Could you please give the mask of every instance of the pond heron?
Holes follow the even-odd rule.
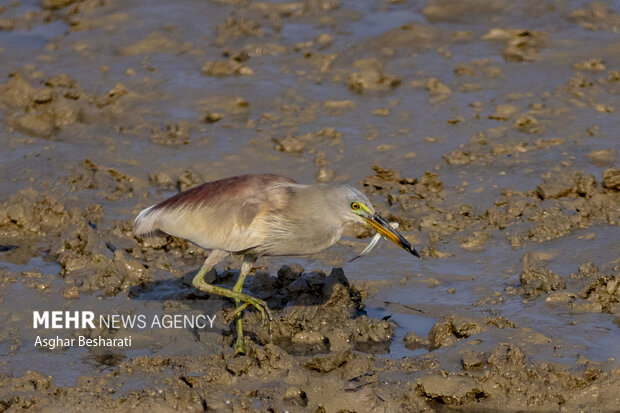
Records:
[[[232,177],[202,184],[175,195],[157,204],[142,210],[135,219],[135,233],[141,236],[163,233],[186,239],[211,252],[193,280],[193,285],[201,291],[235,299],[236,309],[231,316],[236,319],[237,336],[233,351],[237,354],[246,352],[242,324],[242,311],[249,306],[255,307],[260,313],[264,322],[266,316],[271,320],[271,315],[265,302],[242,292],[244,281],[259,256],[305,255],[315,253],[332,246],[341,238],[344,225],[350,222],[359,222],[373,229],[417,257],[418,253],[404,237],[376,212],[366,196],[351,186],[340,184],[324,184],[302,185],[289,178],[275,175],[265,174]],[[243,255],[243,259],[238,280],[232,290],[206,283],[203,276],[229,254]]]

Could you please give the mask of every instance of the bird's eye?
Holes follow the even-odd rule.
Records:
[[[354,210],[359,210],[360,208],[360,204],[356,202],[352,202],[351,204],[351,208]]]

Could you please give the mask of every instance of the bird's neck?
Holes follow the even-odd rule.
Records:
[[[312,186],[296,188],[288,206],[280,215],[280,220],[274,223],[273,239],[274,245],[270,247],[278,252],[274,255],[302,255],[316,253],[336,243],[342,235],[344,222],[338,219],[339,215],[334,213],[333,208],[324,193],[315,190]]]

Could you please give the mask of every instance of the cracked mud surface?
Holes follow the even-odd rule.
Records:
[[[0,411],[28,409],[199,411],[498,411],[613,411],[620,406],[620,177],[618,125],[620,109],[620,10],[614,2],[396,1],[365,3],[330,0],[279,3],[234,1],[156,3],[88,0],[23,0],[0,6],[0,246],[0,305],[3,329],[0,333]],[[22,333],[36,308],[60,309],[93,301],[110,308],[150,299],[196,302],[210,298],[191,287],[191,278],[209,253],[171,236],[143,240],[132,234],[132,219],[143,208],[197,184],[231,175],[266,172],[287,175],[301,182],[349,182],[366,192],[381,215],[394,222],[423,256],[419,262],[384,241],[370,254],[351,263],[372,234],[356,226],[334,247],[314,256],[261,259],[245,290],[269,303],[275,321],[268,327],[252,309],[244,316],[250,354],[234,358],[232,325],[223,326],[220,352],[190,356],[160,354],[158,350],[108,357],[83,351],[36,349]],[[207,275],[213,284],[233,286],[240,260],[232,258]],[[233,303],[224,302],[222,316],[232,313]]]

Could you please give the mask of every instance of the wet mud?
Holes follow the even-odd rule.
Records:
[[[620,10],[614,2],[403,1],[359,2],[328,0],[281,3],[231,1],[158,3],[87,0],[23,0],[0,6],[0,304],[3,328],[0,334],[0,411],[73,409],[77,410],[234,411],[616,411],[620,405],[620,142],[618,135],[620,80]],[[22,336],[37,308],[60,309],[94,300],[110,309],[141,300],[207,301],[214,298],[193,288],[191,279],[209,253],[186,241],[170,237],[140,238],[132,232],[133,218],[143,208],[199,183],[232,175],[265,172],[287,175],[301,182],[349,182],[368,194],[379,214],[394,222],[423,256],[419,262],[385,242],[368,255],[352,262],[373,234],[353,226],[335,247],[309,257],[263,258],[245,284],[245,291],[267,302],[275,318],[267,324],[251,308],[245,311],[244,324],[249,353],[233,356],[234,325],[223,325],[220,352],[195,355],[160,355],[155,347],[143,354],[100,355],[61,349],[40,351]],[[238,275],[239,259],[232,257],[207,275],[207,282],[232,288]],[[230,316],[235,305],[225,301],[220,316]]]

